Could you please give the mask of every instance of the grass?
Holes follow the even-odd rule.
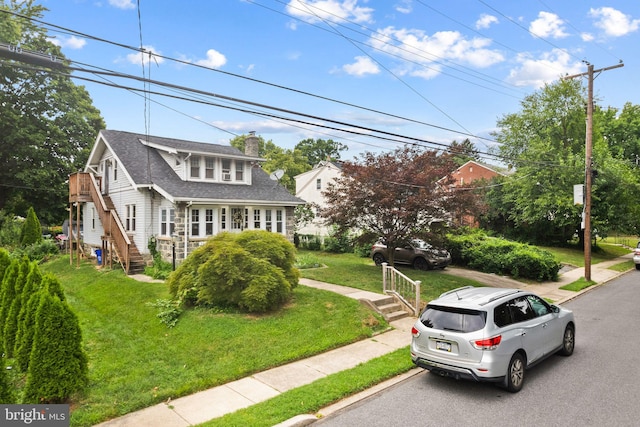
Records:
[[[374,332],[387,327],[386,322],[356,301],[333,293],[300,286],[295,289],[292,302],[277,313],[261,316],[201,309],[185,311],[175,328],[169,329],[157,319],[157,309],[146,304],[170,297],[165,284],[139,282],[127,277],[121,271],[97,270],[91,263],[82,263],[79,269],[69,266],[69,257],[63,257],[41,266],[43,271],[52,272],[61,280],[67,298],[80,320],[84,345],[89,357],[90,385],[83,395],[75,398],[72,403],[71,426],[87,426],[149,406],[244,377],[256,372],[309,356],[371,336]]]
[[[263,402],[210,421],[200,425],[204,427],[232,427],[239,426],[266,427],[275,425],[302,413],[312,414],[327,406],[344,398],[364,390],[380,382],[407,371],[414,367],[409,356],[409,348],[405,347],[345,371],[330,375],[307,385],[295,389]]]
[[[609,243],[599,242],[596,248],[592,249],[591,256],[591,265],[595,264],[613,259],[630,253],[632,251],[624,246]],[[558,260],[563,263],[579,267],[584,267],[584,254],[583,249],[576,246],[571,247],[540,247],[543,249],[547,250],[555,255]]]
[[[583,277],[571,283],[561,287],[560,289],[578,292],[591,286],[595,285],[598,282],[592,281],[588,281]]]
[[[295,290],[293,302],[280,312],[264,316],[249,316],[238,313],[207,310],[190,310],[184,313],[176,327],[169,329],[156,318],[157,310],[147,303],[170,297],[164,284],[144,283],[128,278],[120,271],[98,271],[89,263],[82,264],[80,268],[70,267],[68,256],[42,266],[43,271],[52,271],[61,279],[68,299],[81,321],[85,346],[89,355],[91,384],[84,394],[73,401],[71,426],[87,426],[148,406],[241,378],[254,373],[364,338],[385,327],[386,323],[355,301],[332,293],[300,286]],[[405,348],[343,372],[337,373],[264,402],[203,424],[207,426],[273,425],[301,413],[313,413],[323,407],[409,369],[413,366]],[[300,269],[300,276],[381,293],[381,271],[370,259],[347,254],[300,251],[300,258],[305,266],[320,264],[326,267]],[[414,280],[422,280],[422,301],[428,301],[455,287],[479,284],[474,281],[434,271],[418,271],[408,267],[400,267],[401,271]],[[593,264],[629,252],[615,245],[601,244],[593,256]],[[547,248],[556,254],[560,262],[583,265],[582,250]],[[256,352],[257,345],[260,357],[245,357]],[[569,286],[591,286],[578,282]]]
[[[300,270],[301,277],[347,286],[374,292],[382,293],[382,277],[381,268],[376,266],[370,258],[365,258],[352,254],[337,254],[322,252],[313,252],[318,261],[326,267]],[[421,301],[429,301],[434,299],[444,292],[455,288],[469,285],[478,286],[478,282],[444,273],[440,270],[424,271],[415,270],[411,267],[396,266],[401,272],[413,280],[421,280]],[[303,255],[309,251],[298,251]]]

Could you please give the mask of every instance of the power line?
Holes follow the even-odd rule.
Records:
[[[77,31],[18,13],[12,11],[0,9],[1,12],[11,14],[18,17],[36,22],[40,24],[89,39],[113,45],[137,52],[146,52],[151,56],[178,63],[211,71],[280,89],[307,96],[347,106],[413,123],[418,124],[453,133],[486,141],[493,143],[498,143],[494,140],[470,133],[445,127],[422,121],[401,116],[394,114],[344,101],[281,85],[272,83],[226,71],[221,70],[163,55],[153,52],[147,52],[143,49],[116,42]]]

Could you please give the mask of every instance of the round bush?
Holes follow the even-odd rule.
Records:
[[[248,230],[237,234],[221,233],[193,252],[168,279],[170,293],[185,305],[235,307],[250,312],[266,312],[279,308],[290,298],[292,289],[298,284],[299,273],[295,266],[295,247],[281,235],[261,230]]]

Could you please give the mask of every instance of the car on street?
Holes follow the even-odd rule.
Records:
[[[507,390],[514,393],[520,391],[524,384],[525,370],[554,354],[569,356],[573,353],[575,344],[575,323],[573,314],[570,310],[549,303],[533,293],[517,289],[467,286],[446,292],[428,304],[412,328],[411,358],[414,364],[440,376],[484,382],[493,382],[503,386]]]
[[[636,270],[640,270],[640,241],[635,249],[634,248],[633,261],[634,261]]]
[[[412,265],[415,269],[422,270],[427,270],[439,268],[444,268],[451,263],[451,255],[447,250],[434,247],[430,244],[420,239],[413,239],[407,243],[399,247],[395,248],[394,257],[394,264],[403,264]],[[388,248],[383,242],[379,241],[372,246],[371,256],[375,264],[379,266],[386,262],[389,262]]]

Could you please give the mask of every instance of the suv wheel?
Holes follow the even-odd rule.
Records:
[[[575,331],[573,325],[567,325],[564,332],[563,341],[562,349],[558,352],[563,356],[569,356],[573,353],[575,345]]]
[[[375,253],[373,257],[373,260],[376,266],[380,266],[386,261],[383,255],[379,253]]]
[[[414,259],[413,265],[415,269],[420,270],[429,270],[430,268],[430,264],[423,258],[418,258]]]
[[[507,390],[512,393],[518,392],[522,389],[524,381],[525,369],[525,364],[524,357],[519,353],[515,353],[512,357],[509,363],[506,376],[504,385]]]

